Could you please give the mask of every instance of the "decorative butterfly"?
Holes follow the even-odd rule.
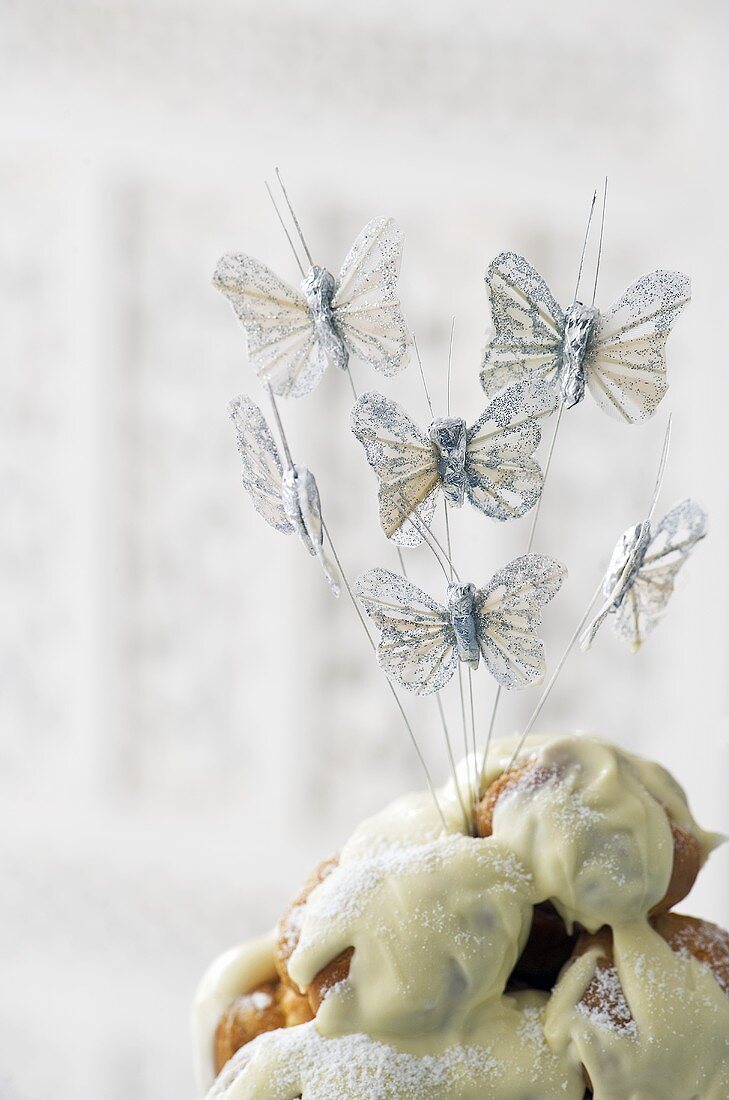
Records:
[[[388,676],[416,694],[423,695],[439,691],[452,678],[459,660],[476,669],[481,657],[492,676],[505,688],[521,688],[540,682],[545,672],[543,641],[537,636],[542,609],[556,594],[566,576],[566,570],[552,558],[531,554],[517,558],[497,572],[482,590],[471,584],[451,583],[447,590],[447,606],[442,606],[403,577],[378,567],[359,576],[355,589],[364,609],[381,632],[377,653],[379,664]]]
[[[213,282],[229,300],[245,330],[250,360],[260,378],[280,396],[304,397],[318,384],[328,364],[347,370],[350,355],[356,355],[387,376],[395,375],[407,365],[411,340],[396,293],[402,250],[402,231],[393,219],[377,218],[364,228],[344,261],[338,280],[323,267],[311,266],[298,291],[281,280],[266,266],[246,254],[225,254],[218,263]]]
[[[613,623],[616,634],[635,652],[661,619],[673,590],[675,577],[694,547],[707,534],[707,514],[695,501],[687,499],[674,507],[661,521],[653,533],[650,519],[628,528],[617,542],[603,582],[603,592],[606,602],[581,637],[581,648],[588,649],[608,615],[614,615]]]
[[[305,466],[293,464],[284,469],[271,431],[259,407],[247,395],[241,395],[229,404],[229,412],[236,431],[238,448],[242,463],[242,482],[256,509],[269,525],[283,533],[294,531],[310,554],[318,558],[333,594],[339,597],[339,587],[334,569],[323,551],[323,526],[319,493],[314,476]]]
[[[539,273],[522,257],[507,251],[494,258],[485,275],[491,306],[493,334],[484,352],[481,379],[487,397],[520,377],[544,378],[568,408],[580,402],[587,387],[602,410],[625,423],[635,423],[651,418],[667,389],[665,344],[672,325],[690,298],[690,279],[679,272],[659,270],[638,279],[605,314],[576,300],[564,313]]]
[[[493,398],[482,415],[469,429],[462,418],[448,417],[434,419],[424,433],[398,404],[374,392],[361,395],[351,413],[351,426],[379,480],[380,521],[386,536],[399,545],[416,546],[422,542],[422,528],[432,524],[440,490],[451,507],[462,507],[465,498],[487,516],[503,521],[522,516],[538,501],[542,486],[542,472],[531,456],[541,440],[541,432],[537,420],[552,413],[557,402],[551,388],[544,382],[524,379]]]

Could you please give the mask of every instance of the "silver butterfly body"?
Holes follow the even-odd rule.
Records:
[[[380,521],[385,534],[399,545],[416,546],[422,541],[422,529],[431,525],[441,491],[451,507],[461,507],[466,500],[489,517],[503,521],[523,515],[538,501],[542,486],[542,472],[532,456],[541,438],[538,420],[554,411],[555,399],[551,389],[541,381],[523,380],[493,398],[477,422],[469,428],[461,417],[435,418],[424,433],[398,404],[376,393],[363,394],[352,409],[351,426],[379,480]]]
[[[492,676],[505,688],[521,688],[540,682],[545,673],[544,646],[538,635],[542,610],[558,591],[566,574],[563,567],[550,558],[532,554],[517,558],[495,574],[482,590],[471,584],[450,584],[444,607],[401,576],[380,568],[367,571],[357,580],[356,593],[364,609],[381,632],[377,660],[387,675],[409,690],[422,695],[438,691],[451,679],[460,661],[475,669],[482,659]]]
[[[334,315],[332,309],[332,302],[337,289],[337,283],[333,275],[323,267],[313,266],[301,282],[301,289],[311,314],[320,345],[329,364],[346,371],[349,361],[349,353],[343,339],[336,329]]]
[[[411,340],[396,293],[402,249],[402,232],[392,219],[378,218],[368,223],[349,252],[337,279],[324,267],[312,266],[303,278],[300,291],[288,285],[263,264],[246,254],[225,254],[216,267],[213,282],[230,301],[246,333],[250,361],[260,378],[279,396],[303,397],[317,385],[328,365],[346,369],[353,354],[387,376],[394,375],[407,365]]]
[[[429,426],[427,434],[437,451],[437,467],[443,494],[450,504],[455,507],[461,507],[464,501],[466,486],[466,466],[468,434],[465,419],[447,417],[434,419]]]
[[[569,409],[583,399],[585,390],[585,377],[584,364],[589,344],[594,332],[599,315],[599,311],[593,307],[587,307],[577,300],[565,311],[564,322],[564,331],[561,363],[558,373],[558,382],[561,399]]]
[[[472,583],[462,584],[450,583],[447,590],[447,608],[455,637],[457,657],[473,669],[477,669],[480,662],[480,651],[478,637],[478,623],[476,609],[476,589]]]
[[[314,476],[307,467],[297,464],[290,465],[284,470],[272,433],[259,407],[248,396],[242,395],[230,403],[229,412],[235,427],[239,452],[242,464],[242,481],[257,511],[271,526],[282,533],[295,532],[309,553],[318,558],[333,594],[339,596],[339,588],[334,570],[324,553],[323,544],[324,531],[319,492]]]
[[[667,389],[665,343],[674,322],[690,298],[690,280],[679,272],[659,270],[638,279],[606,313],[576,301],[564,312],[539,274],[524,258],[514,253],[502,253],[491,262],[485,277],[491,308],[493,332],[483,354],[481,383],[488,396],[521,377],[537,377],[545,380],[568,408],[580,402],[588,389],[601,410],[626,423],[638,423],[652,416]]]
[[[676,575],[697,543],[706,536],[707,516],[700,506],[690,499],[675,506],[653,530],[650,519],[627,529],[616,544],[603,583],[605,602],[581,638],[582,649],[588,649],[607,616],[612,616],[615,632],[635,652],[661,619],[673,590]]]

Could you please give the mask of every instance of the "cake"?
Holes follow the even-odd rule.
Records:
[[[320,566],[334,596],[346,591],[396,704],[426,779],[426,790],[402,798],[358,827],[339,853],[319,864],[271,933],[222,955],[203,978],[195,1003],[194,1026],[199,1089],[210,1100],[666,1100],[726,1100],[729,1095],[729,935],[705,921],[676,911],[720,838],[698,827],[680,787],[662,767],[593,736],[531,734],[577,640],[588,650],[606,619],[632,652],[644,643],[665,614],[679,569],[707,533],[707,513],[688,497],[655,522],[672,430],[670,416],[652,498],[646,485],[646,511],[618,539],[606,572],[522,731],[510,740],[494,740],[501,691],[518,691],[543,683],[548,673],[541,618],[567,578],[567,569],[536,544],[537,520],[563,414],[589,398],[625,427],[654,417],[667,391],[666,341],[691,296],[689,278],[661,268],[639,278],[604,312],[595,303],[604,230],[607,179],[590,305],[579,294],[595,203],[593,195],[573,299],[563,307],[535,268],[516,252],[500,252],[485,270],[491,325],[479,376],[486,404],[450,415],[451,335],[445,415],[438,416],[397,293],[404,234],[392,218],[375,218],[362,230],[336,277],[314,261],[279,175],[293,233],[270,193],[302,277],[297,289],[247,253],[225,255],[213,277],[245,330],[249,360],[268,397],[279,441],[256,402],[243,394],[231,404],[245,490],[257,511],[275,531],[295,534]],[[322,381],[329,366],[346,373],[354,401],[349,426],[375,476],[381,531],[399,556],[401,573],[375,565],[349,580],[327,523],[314,474],[293,458],[277,399],[304,398]],[[458,575],[459,549],[449,516],[468,504],[493,527],[532,514],[525,550],[486,580]],[[414,348],[431,418],[426,426],[381,392],[359,392],[349,364],[355,359],[388,380],[406,368]],[[400,694],[435,695],[451,770],[450,781],[438,791]],[[441,694],[458,686],[466,757],[457,768]],[[498,682],[490,717],[476,713],[472,677],[484,668]],[[445,596],[420,589],[418,548],[433,556],[445,581]],[[537,457],[545,423],[555,419],[543,467]]]
[[[213,1100],[545,1100],[594,1096],[600,1100],[725,1100],[729,1093],[729,935],[707,922],[675,912],[719,838],[697,826],[681,788],[662,767],[595,737],[562,734],[529,738],[514,760],[515,739],[494,744],[475,809],[476,837],[465,832],[454,779],[437,793],[448,826],[444,830],[428,792],[407,795],[358,827],[337,857],[322,863],[271,933],[228,953],[214,963],[200,984],[193,1012],[199,1088]]]

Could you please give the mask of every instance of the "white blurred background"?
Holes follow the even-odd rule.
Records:
[[[566,418],[545,497],[538,547],[568,563],[571,580],[546,617],[552,659],[568,639],[620,531],[642,517],[652,486],[668,410],[674,411],[674,442],[661,507],[692,493],[711,511],[712,535],[691,560],[666,622],[635,658],[605,629],[591,654],[572,657],[539,727],[592,729],[657,758],[678,774],[703,825],[729,831],[726,790],[729,758],[726,408],[729,394],[725,338],[727,8],[717,0],[546,4],[370,0],[366,5],[253,4],[243,0],[5,0],[0,6],[0,357],[0,504],[0,1097],[4,1100],[179,1100],[193,1095],[187,1013],[196,981],[216,952],[271,925],[309,867],[338,846],[362,815],[422,780],[406,737],[347,600],[332,601],[312,559],[260,521],[243,495],[226,402],[242,389],[258,396],[240,328],[209,280],[220,252],[246,249],[295,282],[298,275],[262,184],[280,164],[317,260],[335,271],[366,219],[384,213],[398,218],[406,235],[401,298],[419,340],[437,409],[443,413],[449,321],[456,315],[453,408],[472,421],[483,407],[477,372],[487,317],[482,271],[497,250],[524,251],[566,304],[572,292],[590,195],[609,172],[610,189],[598,301],[607,305],[637,276],[660,265],[690,272],[695,296],[669,342],[670,394],[649,426],[625,430],[586,401]],[[351,395],[345,379],[332,371],[312,397],[283,409],[296,455],[317,472],[327,519],[349,573],[397,560],[377,528],[375,481],[346,425]],[[527,525],[491,526],[465,509],[454,517],[455,554],[469,576],[480,583],[526,543]],[[729,922],[728,856],[714,856],[686,910]],[[409,707],[432,769],[441,780],[447,769],[432,702]],[[427,410],[416,369],[388,387],[354,364],[359,388],[382,386],[425,422]],[[535,691],[505,702],[500,731],[515,729],[536,703]],[[440,591],[427,549],[408,557],[415,581]],[[486,726],[494,688],[484,673],[477,680],[479,725]]]

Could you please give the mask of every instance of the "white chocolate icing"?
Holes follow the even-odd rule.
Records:
[[[462,835],[462,820],[453,780],[438,793],[448,827],[444,832],[428,794],[408,795],[358,828],[342,851],[339,866],[313,891],[303,911],[299,944],[289,960],[289,974],[303,988],[346,947],[355,948],[348,978],[327,994],[314,1023],[263,1035],[229,1063],[210,1096],[226,1100],[331,1100],[405,1100],[410,1097],[450,1100],[522,1100],[584,1096],[583,1063],[592,1077],[596,1100],[722,1100],[729,1096],[729,1000],[711,974],[693,960],[678,957],[648,925],[647,913],[665,894],[672,872],[673,844],[666,812],[697,837],[704,859],[718,841],[695,824],[682,791],[664,769],[595,738],[565,735],[530,739],[521,758],[535,757],[535,768],[501,795],[493,814],[493,836],[476,840]],[[614,928],[617,975],[633,1025],[606,1033],[605,1020],[586,1014],[578,1004],[595,971],[596,952],[590,952],[566,970],[552,994],[504,995],[504,986],[528,935],[532,905],[551,899],[567,923],[577,922],[592,931],[607,923]],[[484,783],[489,785],[510,763],[515,741],[495,745]],[[209,981],[205,1001],[221,1004]]]
[[[729,998],[709,970],[694,959],[676,954],[646,922],[614,928],[614,954],[619,986],[633,1024],[627,1027],[615,1027],[607,1016],[582,1011],[579,1002],[594,973],[599,950],[595,948],[566,969],[551,996],[545,1027],[550,1046],[569,1060],[583,1062],[595,1087],[595,1100],[725,1100],[729,1095]]]
[[[582,1100],[584,1090],[583,1074],[556,1056],[544,1040],[543,1019],[547,995],[531,992],[503,999],[461,1036],[461,1041],[436,1054],[414,1055],[403,1045],[383,1044],[361,1033],[332,1039],[321,1037],[313,1023],[259,1037],[226,1066],[207,1100],[291,1100],[302,1095],[308,1100],[342,1100],[343,1096],[370,1100]]]
[[[192,1012],[193,1055],[197,1088],[200,1095],[204,1095],[215,1077],[214,1054],[214,1038],[219,1021],[230,1004],[238,997],[244,995],[257,986],[276,977],[274,954],[276,933],[273,929],[270,933],[229,950],[217,958],[206,971],[196,991]]]
[[[346,848],[339,868],[314,893],[306,906],[299,944],[289,962],[289,974],[302,989],[309,985],[318,972],[349,945],[357,944],[348,979],[326,997],[316,1020],[320,1032],[327,1036],[358,1032],[386,1039],[425,1036],[424,1053],[448,1044],[483,998],[500,995],[528,937],[531,920],[532,879],[508,850],[497,843],[457,835],[414,846],[386,848],[366,859],[352,859]],[[433,951],[434,941],[449,948]]]

